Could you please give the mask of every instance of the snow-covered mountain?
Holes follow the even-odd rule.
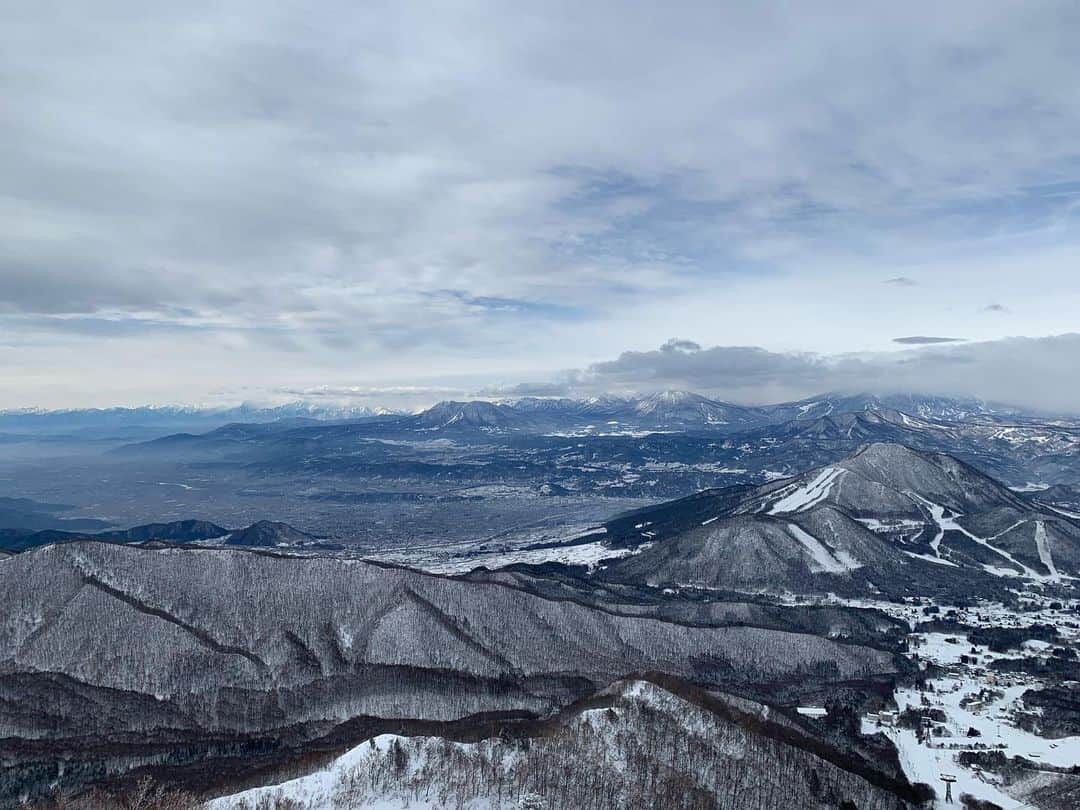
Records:
[[[278,784],[271,784],[214,799],[207,810],[236,810],[267,806],[296,806],[314,810],[406,807],[427,810],[449,807],[489,808],[588,807],[597,810],[656,807],[753,809],[786,807],[816,810],[856,807],[872,810],[902,810],[918,802],[925,795],[908,784],[885,759],[857,751],[838,752],[822,732],[787,716],[772,714],[767,706],[718,692],[706,693],[669,678],[620,680],[584,703],[575,704],[544,723],[517,729],[515,735],[454,741],[432,734],[383,734],[353,748],[323,768]]]
[[[731,427],[752,425],[760,421],[760,415],[749,409],[710,399],[694,393],[682,391],[665,391],[639,399],[634,404],[634,411],[639,417],[651,419],[657,424],[672,427],[727,426]]]
[[[829,393],[793,402],[761,407],[774,421],[804,420],[867,411],[900,411],[923,419],[962,420],[981,415],[1015,415],[1019,411],[1008,406],[992,404],[979,400],[915,394],[914,393],[877,395],[868,393],[852,394]]]
[[[353,720],[363,729],[411,721],[448,722],[492,712],[542,717],[633,672],[658,671],[705,686],[757,690],[892,675],[903,665],[884,642],[876,648],[806,633],[733,622],[729,616],[693,624],[618,608],[547,598],[508,584],[438,576],[350,559],[284,556],[238,549],[152,548],[97,542],[72,542],[31,550],[0,561],[0,588],[8,605],[0,630],[0,740],[36,740],[37,749],[4,748],[7,770],[25,767],[21,790],[47,791],[54,777],[35,760],[42,745],[63,751],[65,760],[93,761],[97,751],[110,751],[114,769],[123,750],[151,741],[161,755],[221,757],[221,752],[191,753],[193,741],[228,740],[232,751],[271,737],[298,746]],[[0,781],[0,803],[14,787],[11,779]]]
[[[877,396],[827,394],[796,402],[762,406],[739,406],[687,391],[662,391],[640,396],[599,396],[580,399],[528,397],[496,401],[478,400],[441,402],[418,414],[308,400],[266,406],[247,403],[228,407],[148,406],[125,408],[48,410],[34,409],[0,411],[0,434],[100,437],[125,434],[205,431],[231,423],[253,423],[366,420],[377,417],[401,427],[410,425],[424,429],[463,428],[533,432],[579,430],[588,427],[607,430],[631,429],[735,431],[792,421],[810,420],[873,411],[899,411],[916,418],[962,422],[982,417],[1011,418],[1023,415],[1016,409],[975,401],[909,394]]]
[[[1051,582],[1080,575],[1080,523],[1057,511],[1042,509],[964,463],[944,454],[923,453],[897,444],[869,444],[842,461],[766,485],[701,495],[641,512],[608,528],[626,539],[635,533],[652,544],[646,551],[611,563],[606,576],[622,581],[645,581],[657,586],[689,586],[751,592],[846,593],[866,595],[928,593],[960,587],[975,592],[1020,579]]]
[[[468,425],[489,429],[509,429],[523,431],[602,429],[711,430],[725,433],[784,423],[848,418],[870,412],[903,414],[915,420],[950,422],[965,422],[978,419],[1007,419],[1021,415],[1016,409],[969,400],[911,394],[881,395],[863,394],[853,395],[827,394],[795,402],[761,406],[741,406],[716,400],[693,392],[668,390],[640,396],[608,396],[583,399],[529,397],[498,401],[443,402],[420,414],[419,419],[425,428]]]
[[[631,401],[625,398],[613,396],[599,396],[580,399],[562,397],[558,398],[526,397],[503,401],[499,403],[507,406],[520,413],[532,414],[554,418],[586,419],[603,421],[626,413]]]
[[[864,601],[919,597],[1003,600],[1022,588],[1058,593],[1080,576],[1080,522],[1004,485],[949,455],[872,442],[845,457],[781,481],[711,490],[618,517],[580,540],[591,545],[589,565],[543,561],[576,541],[534,547],[529,561],[449,577],[315,549],[316,539],[283,524],[261,522],[238,532],[198,521],[137,527],[97,539],[50,544],[0,559],[0,587],[9,607],[0,628],[0,752],[6,757],[0,804],[13,796],[11,784],[38,797],[52,788],[61,761],[70,784],[143,764],[149,740],[157,762],[209,763],[207,773],[256,766],[268,751],[299,757],[315,747],[405,730],[407,735],[502,740],[500,722],[512,720],[559,736],[566,755],[597,753],[568,730],[599,703],[572,709],[580,701],[627,700],[620,683],[639,683],[641,672],[682,700],[687,689],[721,702],[705,707],[722,719],[753,717],[739,751],[782,756],[793,767],[781,783],[795,795],[813,778],[870,807],[885,806],[909,790],[887,745],[839,728],[807,727],[746,700],[787,703],[857,685],[862,700],[913,674],[914,665],[898,656],[908,624],[878,611],[805,603],[830,594]],[[883,757],[885,774],[865,772],[866,762]],[[380,797],[389,801],[404,787],[395,781]],[[285,542],[300,550],[290,554],[265,548]],[[831,415],[801,425],[841,424]],[[864,412],[847,426],[875,424]],[[671,717],[695,713],[676,702]],[[425,751],[448,750],[432,738]],[[770,749],[763,738],[794,746]],[[510,770],[518,755],[498,759]],[[795,597],[782,604],[761,596]]]
[[[637,398],[607,396],[582,399],[529,397],[498,401],[475,400],[441,402],[413,416],[400,419],[394,426],[401,428],[413,427],[428,431],[437,430],[535,433],[589,430],[607,432],[623,430],[706,430],[732,429],[760,424],[766,419],[757,411],[717,401],[690,392],[666,391]]]
[[[762,421],[761,415],[752,410],[710,399],[699,394],[682,391],[663,391],[640,397],[594,397],[582,399],[529,397],[492,403],[478,401],[467,404],[484,408],[484,413],[492,414],[491,420],[480,423],[484,426],[512,427],[516,429],[549,430],[571,430],[589,427],[600,430],[635,429],[706,429],[733,428],[758,424]],[[442,403],[420,415],[437,423],[445,423],[444,414],[461,412],[464,403]]]
[[[445,401],[437,404],[417,415],[414,420],[420,428],[431,430],[452,428],[457,429],[506,430],[527,425],[529,420],[520,418],[513,410],[503,405],[485,401],[471,401],[465,402]]]

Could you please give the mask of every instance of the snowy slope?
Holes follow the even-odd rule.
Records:
[[[779,716],[772,720],[766,706],[723,695],[677,695],[650,681],[632,680],[615,684],[597,699],[561,714],[543,734],[522,742],[503,737],[462,744],[433,737],[378,736],[350,750],[323,769],[283,783],[251,789],[211,801],[208,810],[245,810],[273,800],[292,800],[297,810],[350,810],[362,808],[465,808],[469,810],[528,807],[565,808],[585,806],[602,810],[631,807],[722,807],[738,810],[771,807],[833,808],[853,805],[868,810],[901,810],[911,792],[903,780],[860,758],[826,760],[820,756],[822,742],[805,729]]]
[[[722,490],[685,500],[686,517],[680,517],[680,501],[639,512],[639,522],[648,523],[652,547],[633,557],[613,562],[606,576],[619,581],[768,593],[923,594],[966,589],[972,594],[1011,586],[1010,579],[1055,582],[1080,575],[1080,524],[1061,514],[1042,509],[972,468],[946,455],[917,452],[901,445],[871,444],[840,461],[795,477],[747,489]]]

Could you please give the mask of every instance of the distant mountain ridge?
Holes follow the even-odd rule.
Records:
[[[634,424],[684,428],[728,428],[734,430],[798,420],[805,420],[871,411],[899,411],[925,419],[961,420],[976,416],[1013,415],[1021,413],[1019,409],[972,399],[958,399],[931,395],[903,394],[888,395],[828,393],[795,402],[749,406],[732,404],[687,391],[665,390],[642,396],[612,396],[582,399],[545,399],[532,397],[495,401],[488,403],[519,413],[624,421]]]
[[[14,435],[50,435],[65,434],[95,436],[106,435],[111,431],[139,429],[148,430],[207,430],[224,424],[237,422],[260,423],[301,419],[330,420],[350,420],[371,418],[391,413],[358,405],[340,405],[303,401],[276,405],[257,405],[248,403],[229,407],[167,406],[147,406],[51,410],[43,409],[0,410],[0,432]]]
[[[18,498],[0,497],[0,531],[6,528],[14,527],[29,531],[38,531],[48,529],[63,529],[69,531],[100,531],[110,527],[108,522],[92,518],[66,518],[61,515],[73,508],[69,505],[42,503],[26,498]]]
[[[952,398],[933,395],[905,394],[878,395],[865,393],[851,395],[847,394],[830,393],[794,402],[761,407],[777,421],[806,420],[843,414],[852,414],[868,411],[896,411],[924,419],[961,420],[980,415],[1015,415],[1023,412],[1019,409],[1011,406],[990,403],[972,398]]]
[[[867,394],[851,396],[828,394],[802,401],[763,406],[743,406],[712,399],[693,392],[668,390],[642,396],[608,396],[579,399],[526,397],[500,400],[446,400],[413,414],[361,411],[351,418],[347,412],[289,409],[258,412],[260,419],[241,419],[242,414],[220,411],[217,416],[238,416],[215,428],[223,438],[226,429],[235,434],[244,424],[261,425],[263,430],[276,430],[290,426],[302,426],[302,419],[341,421],[370,420],[379,415],[378,423],[390,430],[435,431],[439,430],[499,433],[536,433],[573,431],[614,432],[633,430],[689,430],[735,432],[785,423],[873,412],[900,412],[922,419],[963,420],[978,416],[1013,415],[1017,410],[974,401],[912,395],[876,396]]]
[[[929,451],[951,453],[1012,486],[1073,484],[1080,470],[1080,420],[1049,420],[1017,414],[974,402],[916,397],[829,397],[765,408],[743,408],[680,391],[641,398],[600,397],[581,400],[529,398],[501,401],[446,401],[419,413],[340,422],[286,420],[264,423],[233,423],[204,432],[177,433],[119,446],[114,452],[172,462],[213,460],[301,474],[307,471],[363,470],[375,478],[397,478],[406,467],[394,461],[400,456],[418,477],[451,471],[429,440],[449,439],[458,446],[490,447],[488,465],[460,464],[452,468],[467,479],[477,478],[485,467],[495,477],[523,478],[522,467],[512,459],[524,448],[538,480],[528,482],[575,492],[597,491],[600,486],[610,495],[675,497],[717,484],[722,474],[731,484],[786,476],[842,458],[865,443],[891,442]],[[577,437],[576,462],[568,456],[565,438]],[[430,463],[414,464],[416,452],[400,449],[412,444]]]
[[[375,418],[417,420],[421,427],[444,427],[454,423],[482,427],[522,427],[542,420],[596,422],[616,421],[649,426],[739,428],[871,410],[899,410],[914,416],[933,419],[962,419],[978,415],[1018,415],[1021,409],[974,400],[915,394],[878,395],[829,393],[793,402],[764,405],[737,405],[688,391],[664,390],[642,395],[609,395],[580,398],[556,397],[530,397],[444,401],[414,414],[384,408],[306,401],[264,406],[247,403],[236,406],[148,406],[72,409],[32,409],[0,410],[0,433],[20,434],[77,432],[178,426],[211,428],[233,423],[271,423],[291,420],[348,421]]]
[[[286,523],[262,520],[243,528],[231,530],[205,520],[188,519],[178,521],[147,524],[121,530],[112,530],[92,533],[49,529],[41,531],[0,530],[0,549],[9,553],[18,553],[54,543],[90,540],[122,544],[162,543],[179,545],[196,543],[227,547],[271,548],[317,544],[320,538],[295,528]]]

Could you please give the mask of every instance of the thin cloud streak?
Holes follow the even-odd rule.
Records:
[[[926,336],[918,335],[893,338],[891,342],[904,345],[927,345],[962,342],[967,338],[946,337],[938,336]]]

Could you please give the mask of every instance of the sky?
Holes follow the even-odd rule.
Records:
[[[1074,2],[744,3],[628,2],[110,2],[87,5],[43,0],[0,7],[0,408],[202,403],[298,397],[344,397],[390,405],[474,392],[586,392],[687,387],[739,402],[762,402],[825,390],[907,388],[1080,412],[1080,6]]]

